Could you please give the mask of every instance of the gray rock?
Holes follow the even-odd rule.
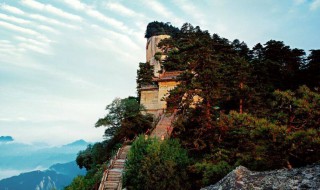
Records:
[[[201,189],[202,190],[239,190],[237,189],[246,190],[280,190],[290,190],[295,189],[300,190],[307,189],[316,190],[320,190],[320,165],[312,165],[307,167],[291,169],[291,170],[286,169],[276,170],[270,171],[258,172],[251,171],[241,165],[224,177],[224,178],[214,185],[209,186]]]

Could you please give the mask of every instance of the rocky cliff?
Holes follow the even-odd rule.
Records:
[[[202,189],[200,190],[234,190],[238,189],[247,190],[247,189],[254,190],[277,190],[281,189],[284,190],[301,189],[301,190],[305,189],[320,190],[320,165],[313,165],[305,167],[290,170],[284,169],[271,171],[261,172],[253,172],[242,166],[237,167],[236,169],[231,172],[216,184]]]
[[[146,48],[146,61],[149,62],[150,62],[150,64],[154,66],[154,75],[158,77],[159,75],[158,71],[161,69],[160,63],[159,62],[155,60],[154,56],[156,52],[160,52],[160,50],[157,45],[163,39],[169,38],[171,36],[167,35],[156,35],[158,36],[153,36],[149,38],[148,37]]]

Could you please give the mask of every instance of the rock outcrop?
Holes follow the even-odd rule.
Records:
[[[159,61],[156,60],[154,56],[156,52],[160,52],[162,51],[158,48],[158,44],[161,40],[171,37],[168,35],[156,35],[158,36],[153,36],[149,38],[148,38],[146,46],[146,61],[150,63],[154,68],[154,76],[158,77],[159,75],[159,70],[161,70],[161,66]]]
[[[253,172],[242,166],[237,167],[236,169],[231,172],[216,184],[202,189],[200,190],[234,190],[238,189],[247,190],[247,189],[254,190],[280,190],[278,189],[287,190],[292,190],[297,189],[301,190],[305,189],[320,190],[320,165],[312,165],[306,167],[300,168],[290,169],[292,170],[284,169],[271,171],[261,172]]]

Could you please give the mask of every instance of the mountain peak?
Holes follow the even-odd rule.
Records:
[[[82,139],[78,140],[77,140],[71,143],[70,143],[63,146],[87,146],[89,143]]]

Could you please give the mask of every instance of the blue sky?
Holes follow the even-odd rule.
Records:
[[[125,97],[136,94],[135,89],[135,80],[138,63],[145,61],[145,43],[144,34],[147,24],[152,21],[170,22],[179,28],[183,23],[188,22],[212,33],[216,33],[231,40],[238,39],[245,42],[251,47],[257,43],[264,43],[271,39],[284,41],[286,45],[306,50],[315,49],[320,49],[320,0],[270,0],[266,1],[254,0],[203,0],[199,1],[183,0],[162,1],[144,0],[127,1],[103,0],[54,0],[50,1],[40,0],[0,0],[0,136],[13,136],[16,142],[33,143],[43,142],[53,145],[60,145],[80,138],[90,141],[97,141],[102,140],[103,128],[97,129],[93,127],[99,117],[103,117],[105,113],[104,108],[116,97]]]

